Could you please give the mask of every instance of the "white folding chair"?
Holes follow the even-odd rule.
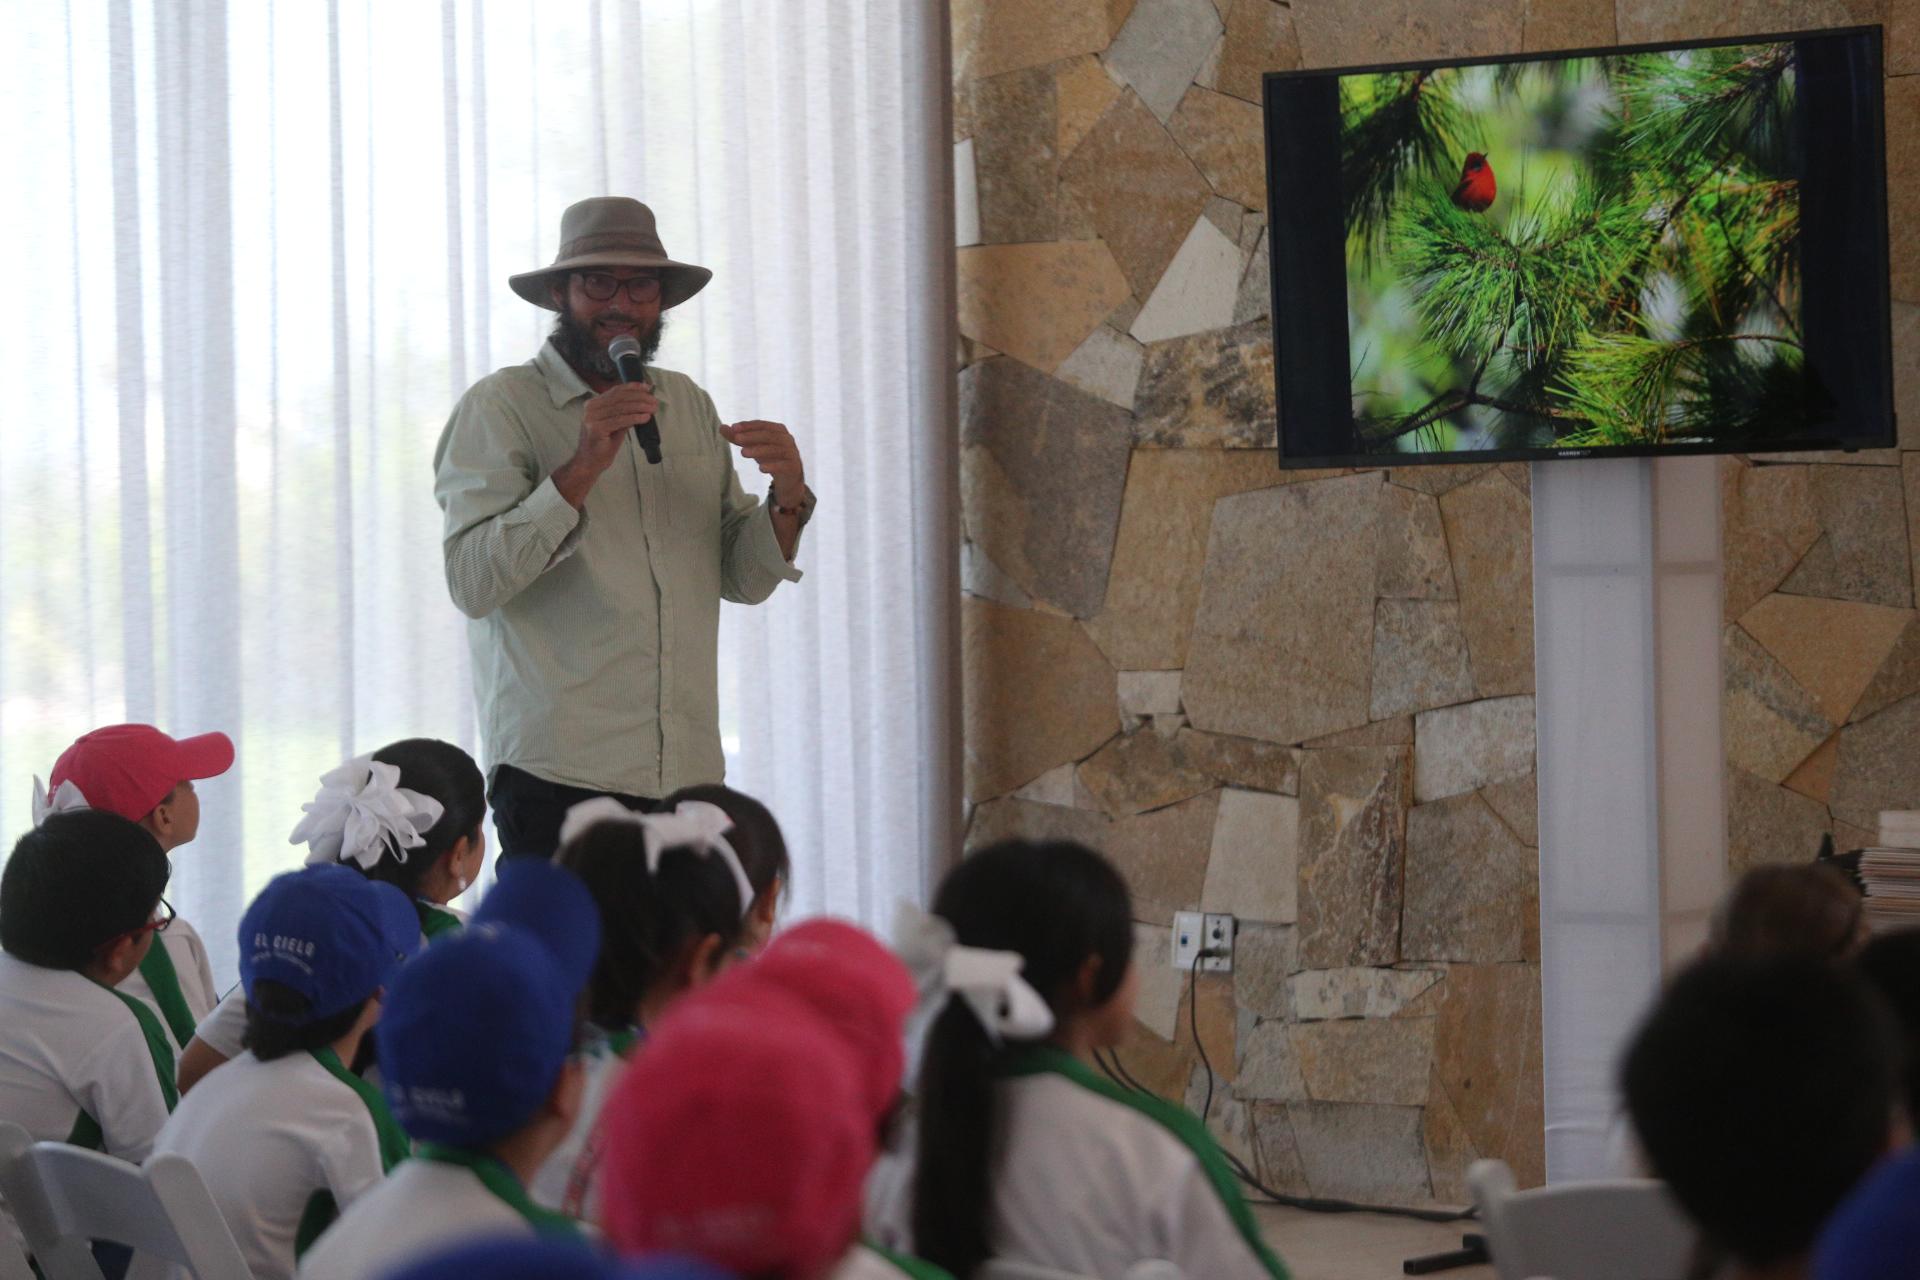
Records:
[[[25,1203],[16,1202],[11,1184],[5,1189],[30,1250],[48,1280],[103,1280],[90,1248],[93,1241],[108,1241],[132,1248],[135,1256],[126,1280],[156,1280],[182,1266],[196,1280],[251,1280],[247,1265],[196,1169],[183,1156],[156,1154],[139,1167],[100,1153],[60,1143],[33,1143],[22,1163],[29,1174]]]
[[[1467,1174],[1498,1280],[1525,1280],[1548,1275],[1560,1280],[1685,1280],[1696,1232],[1660,1181],[1647,1179],[1622,1179],[1571,1184],[1518,1191],[1511,1169],[1501,1160],[1478,1160]]]
[[[9,1205],[12,1200],[9,1184],[14,1169],[24,1161],[25,1153],[31,1145],[31,1138],[23,1128],[9,1122],[0,1122],[0,1206]],[[0,1280],[34,1280],[33,1273],[22,1243],[4,1222],[0,1222]]]
[[[987,1260],[978,1273],[979,1280],[1095,1280],[1077,1273],[1003,1258]],[[1184,1273],[1173,1263],[1161,1260],[1145,1260],[1132,1265],[1125,1274],[1125,1280],[1185,1280]]]

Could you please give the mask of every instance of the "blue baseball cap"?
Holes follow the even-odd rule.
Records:
[[[534,1240],[514,1236],[458,1245],[445,1252],[420,1259],[402,1269],[387,1274],[386,1280],[732,1280],[732,1274],[695,1260],[665,1256],[639,1260],[620,1260],[577,1242]]]
[[[571,871],[539,859],[510,862],[467,928],[439,939],[396,977],[374,1030],[385,1092],[393,1116],[413,1138],[465,1148],[483,1147],[519,1129],[547,1098],[574,1045],[577,1003],[599,951],[600,915],[589,890]]]
[[[1816,1280],[1911,1280],[1920,1256],[1920,1149],[1912,1148],[1882,1164],[1855,1188],[1828,1220],[1814,1249],[1812,1273]]]
[[[306,997],[310,1010],[301,1025],[343,1012],[389,983],[402,962],[420,947],[419,918],[405,894],[391,884],[373,881],[351,868],[336,864],[308,867],[274,877],[246,909],[239,928],[240,972],[244,988],[250,997],[258,980],[271,980]]]

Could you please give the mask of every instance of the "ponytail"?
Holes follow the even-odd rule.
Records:
[[[1122,984],[1132,957],[1131,899],[1123,879],[1102,856],[1076,843],[1009,840],[973,853],[949,874],[936,895],[932,913],[948,922],[961,946],[1016,952],[1023,960],[1022,976],[1047,1002],[1059,1027],[1088,1007],[1103,1005]],[[993,1157],[999,1146],[1003,1121],[995,1089],[1003,1064],[1023,1047],[1017,1044],[995,1045],[969,1005],[955,998],[936,1016],[926,1038],[919,1081],[919,1124],[911,1216],[915,1254],[963,1278],[992,1256]],[[1075,1005],[1074,986],[1089,956],[1100,961],[1089,1004]]]

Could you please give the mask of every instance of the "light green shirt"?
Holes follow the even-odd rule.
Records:
[[[720,781],[725,771],[718,727],[717,632],[720,600],[758,604],[783,581],[802,577],[780,550],[769,511],[742,490],[710,396],[686,375],[649,369],[658,396],[662,462],[649,465],[630,433],[617,459],[597,480],[577,513],[548,478],[574,452],[589,388],[549,341],[531,362],[495,372],[476,383],[457,404],[437,447],[435,495],[445,515],[443,551],[450,597],[465,614],[488,773],[507,763],[551,782],[659,798],[685,785]],[[809,493],[800,522],[812,513]]]

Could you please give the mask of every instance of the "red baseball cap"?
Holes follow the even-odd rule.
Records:
[[[70,780],[92,808],[113,812],[136,822],[146,817],[182,781],[215,777],[231,768],[236,754],[232,741],[225,733],[213,732],[177,740],[147,724],[123,724],[99,728],[80,737],[56,760],[48,785],[50,792]]]
[[[616,1084],[601,1113],[602,1224],[611,1242],[625,1253],[682,1253],[744,1275],[823,1273],[854,1244],[859,1235],[863,1185],[875,1154],[874,1126],[861,1099],[860,1074],[843,1045],[807,1008],[780,992],[764,988],[752,999],[711,1000],[705,990],[686,997],[669,1012]]]
[[[759,987],[771,987],[806,1005],[846,1048],[860,1069],[862,1096],[875,1123],[888,1114],[898,1097],[905,1063],[905,1024],[918,999],[917,986],[903,962],[874,936],[850,922],[815,918],[782,931],[757,958],[728,971],[711,989],[715,999],[740,997],[750,1001]]]

